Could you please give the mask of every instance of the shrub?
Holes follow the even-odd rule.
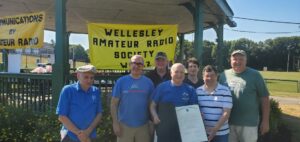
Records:
[[[22,141],[35,142],[47,142],[58,141],[60,140],[60,136],[59,132],[61,128],[61,124],[58,120],[58,116],[56,115],[54,111],[46,112],[43,113],[25,110],[21,108],[16,108],[12,106],[5,106],[0,103],[0,142],[18,142]],[[109,112],[109,98],[107,98],[107,95],[103,95],[102,101],[103,109],[103,114],[102,121],[99,127],[96,129],[99,142],[110,142],[115,141],[115,136],[112,129],[112,119]],[[50,110],[55,110],[54,108]]]
[[[282,141],[286,142],[290,142],[290,136],[291,138],[290,130],[285,126],[281,117],[282,116],[282,112],[279,106],[279,103],[276,101],[272,99],[270,99],[270,123],[269,121],[270,127],[270,131],[266,134],[263,136],[260,135],[258,139],[258,142],[282,142]]]
[[[53,141],[59,141],[59,134],[58,132],[60,125],[55,114],[50,112],[41,114],[39,113],[35,113],[31,111],[27,111],[23,109],[19,108],[15,108],[10,106],[4,106],[0,104],[0,129],[1,127],[0,134],[0,141],[3,142],[27,141],[33,142],[48,141],[46,142]]]
[[[279,103],[273,99],[270,99],[270,124],[269,122],[270,126],[270,133],[274,134],[278,132],[279,127],[282,125],[282,121],[281,117],[282,115],[282,111],[279,106]]]
[[[99,139],[98,141],[101,142],[114,142],[116,141],[116,137],[114,133],[113,134],[112,122],[112,118],[110,114],[110,103],[111,97],[110,93],[103,93],[102,97],[102,101],[103,111],[102,121],[97,129],[97,135]]]

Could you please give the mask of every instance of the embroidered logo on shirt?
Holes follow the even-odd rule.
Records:
[[[182,100],[187,101],[189,100],[189,94],[188,94],[184,92],[182,95]]]

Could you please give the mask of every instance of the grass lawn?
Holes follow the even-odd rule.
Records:
[[[267,80],[266,82],[269,90],[274,91],[282,92],[297,93],[298,85],[297,87],[298,83],[298,82],[287,81]]]
[[[262,74],[263,78],[267,79],[271,79],[290,80],[294,80],[292,81],[286,81],[272,80],[268,80],[266,81],[269,91],[270,89],[271,95],[278,96],[298,97],[300,97],[300,92],[297,91],[298,87],[300,87],[300,83],[297,87],[297,83],[299,82],[292,82],[295,81],[300,80],[300,72],[283,72],[265,71],[261,71],[260,73]]]
[[[300,98],[300,93],[294,93],[288,92],[274,91],[270,90],[271,97],[272,96],[286,97],[299,98]]]
[[[267,71],[260,71],[260,72],[264,78],[271,79],[277,79],[292,80],[300,80],[300,72],[283,72]]]

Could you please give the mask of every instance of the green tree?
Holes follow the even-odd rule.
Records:
[[[293,62],[294,57],[300,58],[300,36],[294,36],[290,37],[280,37],[273,39],[268,39],[262,42],[255,42],[246,38],[242,38],[237,40],[228,41],[224,41],[224,47],[221,49],[224,68],[230,68],[230,55],[234,50],[241,49],[246,51],[248,58],[247,65],[258,70],[262,70],[263,67],[268,67],[268,70],[286,70],[287,66],[288,54],[290,58],[289,63],[289,70],[298,69],[293,66]],[[205,65],[210,64],[215,65],[216,53],[216,49],[217,45],[213,42],[203,41],[203,57],[201,62]],[[194,43],[186,40],[185,39],[184,44],[183,52],[187,60],[190,57],[195,57],[194,53]],[[179,50],[176,50],[176,53],[179,53]]]
[[[213,50],[215,50],[216,46],[214,43],[206,40],[204,40],[203,43],[203,48],[202,61],[203,65],[212,64],[214,64],[215,60],[215,55],[213,58]],[[194,42],[186,40],[184,40],[183,47],[182,52],[183,50],[184,58],[185,56],[183,63],[185,63],[187,59],[192,58],[190,57],[195,57],[194,46]],[[176,49],[175,53],[177,53],[174,55],[178,56],[179,54],[179,45],[178,43]]]
[[[226,68],[230,68],[230,64],[229,60],[230,54],[233,50],[241,49],[246,51],[248,56],[248,60],[247,65],[250,67],[260,70],[265,66],[267,66],[269,70],[286,70],[287,64],[288,53],[290,53],[289,70],[293,68],[292,64],[293,60],[292,61],[293,57],[299,57],[300,55],[300,38],[299,36],[296,36],[292,37],[280,37],[273,39],[268,39],[263,42],[258,42],[258,43],[245,38],[242,38],[237,40],[229,41],[225,41],[224,44],[224,48],[222,49],[222,53],[227,54],[227,60],[224,64]]]
[[[69,59],[74,59],[76,61],[82,61],[86,62],[89,61],[87,52],[85,50],[82,46],[83,45],[78,44],[80,45],[70,45],[69,56],[70,54]]]
[[[216,44],[212,42],[205,40],[203,42],[203,48],[202,61],[203,59],[202,63],[204,66],[207,65],[217,65],[215,64],[216,62]]]
[[[182,51],[183,53],[182,52],[183,56],[183,61],[179,61],[179,58],[178,60],[180,53],[179,54],[180,50],[180,45],[178,40],[177,42],[175,52],[175,61],[178,62],[185,63],[186,59],[190,57],[193,57],[193,53],[194,54],[192,50],[193,50],[193,42],[186,40],[184,40],[183,45]]]
[[[300,56],[300,52],[299,54],[300,48],[299,44],[300,42],[300,37],[294,36],[292,37],[280,37],[273,39],[269,39],[264,42],[265,45],[264,52],[265,57],[263,62],[266,62],[266,66],[268,66],[268,69],[273,70],[283,70],[285,71],[287,67],[288,54],[290,53],[290,59],[289,63],[290,67],[289,70],[293,69],[292,68],[293,57]]]

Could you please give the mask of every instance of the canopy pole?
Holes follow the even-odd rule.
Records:
[[[52,85],[53,93],[52,91],[53,97],[53,104],[56,106],[59,96],[61,90],[65,83],[66,79],[66,70],[67,68],[65,58],[67,49],[66,26],[66,0],[55,0],[55,20],[56,38],[55,51],[54,49],[55,57],[55,63],[53,68]]]
[[[220,22],[219,23],[216,29],[214,30],[216,30],[217,38],[217,53],[216,58],[217,68],[218,72],[222,72],[223,70],[224,55],[222,54],[223,42],[223,35],[224,27],[223,29],[224,22],[222,21]]]
[[[63,62],[64,60],[65,70],[64,72],[66,76],[69,76],[70,72],[70,67],[71,69],[69,62],[69,56],[70,58],[69,53],[71,52],[69,52],[70,50],[69,41],[71,34],[71,32],[65,32],[68,33],[64,36],[66,36],[66,45],[64,49],[65,50],[64,53],[65,53],[63,57],[64,57]]]
[[[180,43],[179,47],[180,49],[179,50],[179,54],[177,60],[177,62],[182,62],[183,60],[183,55],[184,41],[184,35],[185,34],[181,33],[177,36],[179,37],[179,45]]]
[[[196,57],[201,67],[203,63],[202,64],[203,60],[202,58],[203,50],[203,33],[204,27],[203,29],[204,17],[204,1],[202,0],[195,0],[195,7],[196,7],[194,19],[195,25],[195,35],[194,40]]]

